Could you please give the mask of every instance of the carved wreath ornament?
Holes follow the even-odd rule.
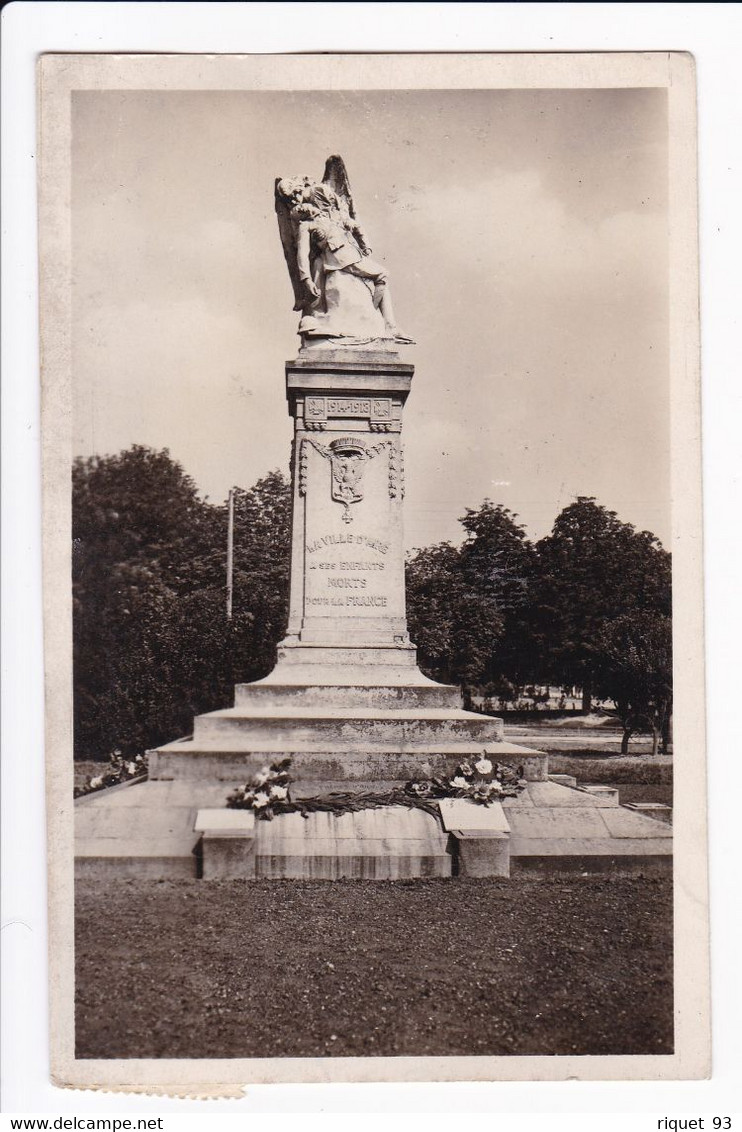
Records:
[[[401,451],[394,441],[387,440],[370,447],[360,438],[342,437],[332,441],[328,447],[309,436],[301,440],[299,460],[299,492],[301,496],[306,496],[308,457],[308,447],[312,447],[324,458],[331,461],[331,496],[333,500],[344,506],[343,522],[352,522],[351,505],[363,499],[363,477],[366,463],[384,451],[388,451],[388,484],[389,498],[403,497],[403,472]]]

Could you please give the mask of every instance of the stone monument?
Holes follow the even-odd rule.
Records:
[[[617,800],[549,780],[547,755],[504,742],[502,720],[463,710],[460,689],[431,681],[420,671],[405,620],[403,416],[415,369],[398,351],[411,342],[396,328],[387,272],[373,257],[356,214],[344,162],[329,157],[321,183],[304,176],[276,179],[275,200],[279,230],[298,312],[301,349],[286,365],[286,391],[294,428],[291,463],[293,500],[290,605],[287,629],[273,671],[263,680],[235,687],[235,706],[196,717],[193,735],[150,752],[149,781],[130,790],[82,799],[77,819],[77,866],[82,874],[355,878],[384,878],[437,875],[509,875],[512,859],[520,867],[587,866],[670,860],[670,827],[618,806]],[[275,760],[291,757],[292,796],[377,791],[454,772],[463,761],[482,758],[521,770],[527,782],[523,793],[486,807],[463,801],[440,806],[440,816],[396,806],[350,813],[282,814],[270,822],[255,821],[252,813],[224,809],[229,790]]]
[[[411,388],[415,366],[399,358],[399,344],[412,344],[394,324],[387,271],[373,258],[358,220],[343,159],[329,157],[321,183],[300,175],[275,180],[275,202],[279,231],[298,310],[301,347],[296,358],[286,362],[286,391],[294,428],[291,466],[293,499],[290,607],[288,625],[273,672],[263,680],[237,687],[234,708],[197,717],[191,746],[167,747],[154,757],[158,774],[165,765],[199,773],[206,750],[213,751],[208,770],[230,779],[279,754],[291,755],[295,774],[305,782],[396,782],[453,771],[463,758],[480,756],[487,744],[498,744],[497,760],[527,767],[530,778],[546,778],[545,757],[504,743],[501,720],[462,710],[460,689],[431,681],[419,669],[406,624],[403,525],[404,471],[402,436],[404,407]]]

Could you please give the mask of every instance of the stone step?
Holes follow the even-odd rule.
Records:
[[[194,725],[194,740],[229,736],[235,732],[247,736],[252,744],[282,736],[286,746],[299,745],[305,742],[334,741],[353,747],[395,742],[419,746],[453,741],[496,742],[503,736],[502,720],[457,710],[433,709],[395,710],[379,708],[330,709],[325,707],[280,708],[270,711],[241,706],[197,716]]]
[[[366,645],[353,646],[316,644],[305,644],[279,645],[277,652],[277,665],[262,682],[294,682],[294,674],[298,668],[308,668],[315,671],[325,669],[339,673],[341,683],[348,683],[349,670],[353,670],[354,678],[362,674],[364,684],[374,669],[393,669],[404,673],[404,679],[432,683],[418,668],[415,647],[411,645]],[[323,682],[314,679],[309,682]]]
[[[259,708],[264,705],[272,709],[293,708],[297,709],[329,707],[341,709],[363,708],[372,709],[413,710],[424,709],[461,710],[461,694],[458,686],[402,683],[377,685],[327,684],[266,684],[259,682],[235,685],[235,707]]]
[[[286,758],[292,759],[291,775],[299,781],[342,781],[346,783],[382,781],[402,782],[454,773],[461,762],[481,757],[486,743],[449,740],[443,743],[426,743],[419,747],[412,743],[380,743],[352,746],[344,742],[306,742],[293,746],[290,739],[254,742],[246,734],[234,733],[227,739],[191,739],[173,743],[150,753],[150,780],[192,780],[232,782],[245,781],[267,764]],[[489,739],[486,748],[490,759],[515,768],[523,766],[526,779],[544,781],[548,772],[548,757],[540,752]]]

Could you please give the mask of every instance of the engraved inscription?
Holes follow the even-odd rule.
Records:
[[[328,416],[337,417],[366,417],[371,415],[371,402],[369,399],[357,398],[327,398],[327,412]]]
[[[341,606],[370,607],[382,608],[387,606],[387,597],[380,595],[358,594],[339,595],[312,597],[306,597],[306,605],[317,606],[330,606],[337,607]]]
[[[369,562],[341,561],[337,562],[329,561],[310,561],[308,564],[308,570],[342,571],[363,572],[376,572],[385,570],[385,563],[377,561]]]
[[[350,544],[370,548],[385,556],[389,549],[389,544],[375,538],[362,534],[345,533],[339,534],[326,534],[306,544],[307,553],[313,553],[333,545]]]
[[[306,396],[304,416],[306,421],[326,421],[328,417],[339,418],[367,418],[376,422],[387,422],[392,420],[392,403],[390,398],[365,398]]]

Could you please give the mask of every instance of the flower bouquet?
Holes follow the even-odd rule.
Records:
[[[83,796],[137,778],[145,779],[148,772],[147,755],[138,753],[134,758],[126,759],[118,748],[109,757],[109,761],[105,770],[98,776],[87,776],[84,786],[74,788],[74,798]]]
[[[255,811],[256,816],[270,821],[278,812],[291,812],[294,808],[291,802],[289,787],[291,779],[289,772],[291,759],[287,758],[269,766],[265,766],[246,784],[238,787],[228,796],[227,803],[228,808],[250,809]]]
[[[476,803],[486,805],[506,797],[516,797],[525,787],[526,783],[522,766],[515,770],[492,762],[485,752],[475,763],[464,762],[456,770],[453,776],[408,783],[405,788],[407,792],[418,797],[431,799],[446,798],[464,798]]]

